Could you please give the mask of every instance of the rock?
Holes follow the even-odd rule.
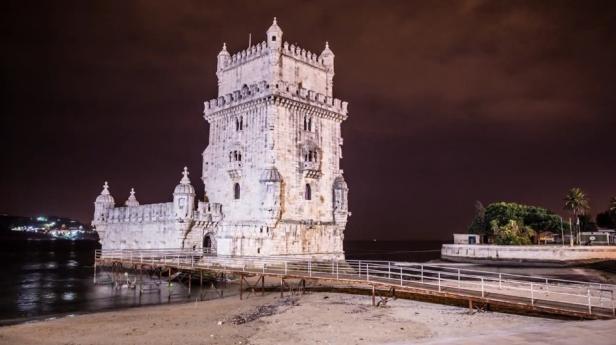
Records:
[[[222,321],[218,321],[217,324],[219,326],[223,325],[224,322]]]

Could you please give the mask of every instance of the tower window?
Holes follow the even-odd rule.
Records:
[[[276,41],[276,36],[272,36],[272,41]]]
[[[312,118],[308,116],[304,116],[304,120],[303,127],[304,131],[312,131]]]
[[[304,196],[305,200],[311,200],[311,188],[310,184],[306,184],[305,187],[305,191]]]
[[[307,162],[316,162],[317,160],[317,151],[315,150],[310,150],[304,153],[304,161]]]
[[[242,155],[241,151],[234,150],[236,151],[231,151],[229,154],[229,162],[236,161],[242,161]]]
[[[239,198],[240,200],[240,187],[239,183],[235,183],[233,188],[234,192],[234,199],[238,200]]]

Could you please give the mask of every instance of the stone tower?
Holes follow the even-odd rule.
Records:
[[[330,257],[342,258],[344,230],[349,216],[347,200],[348,190],[340,165],[342,150],[341,124],[347,117],[347,103],[333,97],[334,55],[327,42],[322,53],[318,55],[283,41],[283,32],[275,20],[266,33],[266,40],[232,55],[228,51],[225,43],[217,59],[218,98],[205,102],[204,117],[210,126],[209,144],[203,154],[203,178],[208,205],[220,205],[221,219],[215,224],[211,224],[200,233],[208,238],[202,243],[222,255],[306,255],[323,258]]]
[[[348,215],[348,188],[340,168],[342,153],[341,123],[347,118],[347,103],[333,97],[334,55],[327,43],[320,56],[282,40],[283,32],[275,20],[266,33],[266,40],[231,56],[224,44],[217,58],[218,97],[204,103],[204,118],[210,125],[209,144],[203,154],[203,179],[205,186],[205,199],[195,203],[195,191],[188,177],[188,171],[185,167],[180,182],[174,189],[172,202],[139,204],[132,189],[124,206],[116,206],[107,183],[96,200],[93,224],[99,233],[103,249],[186,249],[222,255],[282,255],[305,256],[322,259],[344,257],[343,241]]]

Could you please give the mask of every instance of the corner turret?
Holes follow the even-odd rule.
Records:
[[[195,192],[194,188],[191,184],[188,175],[189,173],[187,167],[184,167],[183,176],[180,182],[176,187],[173,194],[173,203],[175,218],[179,220],[184,220],[188,219],[192,217],[195,206]]]
[[[329,47],[328,41],[326,41],[324,50],[322,52],[319,57],[319,60],[322,62],[326,69],[326,92],[328,97],[333,97],[333,78],[335,74],[334,71],[334,61],[335,55]]]
[[[135,193],[134,188],[131,188],[130,195],[126,202],[125,201],[125,206],[130,207],[134,207],[139,206],[139,203],[135,196]]]
[[[230,55],[226,47],[226,43],[223,43],[223,46],[217,57],[217,71],[221,71],[228,63],[230,59]]]
[[[282,30],[277,24],[277,20],[274,16],[273,22],[269,29],[267,31],[267,44],[271,49],[280,50],[282,42],[283,31]]]
[[[110,192],[108,183],[105,180],[103,187],[103,189],[100,194],[95,201],[95,210],[92,225],[96,225],[100,223],[104,223],[107,219],[108,211],[115,207],[115,201]]]

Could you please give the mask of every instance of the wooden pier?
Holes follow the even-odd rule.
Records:
[[[281,296],[284,291],[305,291],[307,281],[335,287],[344,286],[365,289],[371,292],[373,305],[386,303],[388,298],[401,294],[420,296],[434,299],[451,300],[466,304],[471,308],[475,306],[495,306],[510,310],[591,319],[616,318],[616,285],[557,279],[535,276],[507,274],[459,268],[446,265],[385,261],[343,260],[314,260],[310,258],[278,256],[236,257],[219,256],[190,250],[179,249],[175,250],[97,250],[95,256],[95,283],[97,275],[97,267],[110,267],[116,278],[120,269],[131,269],[138,273],[133,284],[143,292],[143,272],[157,272],[160,283],[164,271],[170,286],[172,279],[182,275],[187,278],[189,295],[193,278],[200,277],[201,296],[203,297],[203,277],[208,274],[223,282],[226,274],[239,278],[240,298],[244,298],[244,293],[264,293],[266,278],[279,284]],[[222,291],[214,290],[222,296]]]

